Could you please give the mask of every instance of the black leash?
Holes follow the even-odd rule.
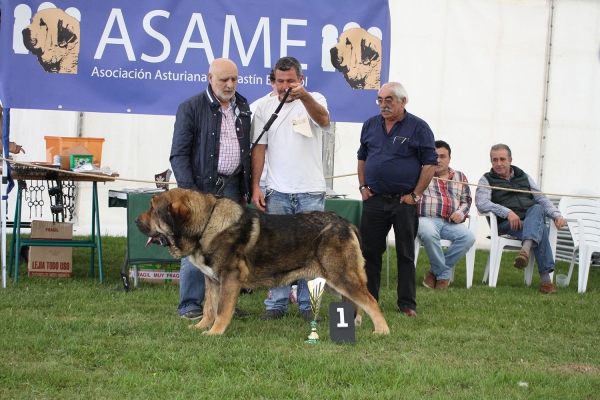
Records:
[[[258,143],[264,134],[268,131],[272,124],[278,116],[278,114],[285,103],[289,94],[293,87],[289,87],[280,103],[268,121],[264,126],[260,134],[256,140],[251,146],[249,151],[245,154],[240,163],[233,172],[228,178],[217,192],[215,197],[220,197],[225,189],[229,183],[240,171],[243,167],[244,163],[250,155],[252,150]]]

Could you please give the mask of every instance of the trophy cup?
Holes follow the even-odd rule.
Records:
[[[166,190],[170,189],[168,183],[172,173],[171,169],[167,169],[167,170],[159,174],[156,174],[155,177],[156,185],[158,189],[162,189]],[[158,183],[160,182],[165,182],[163,183]]]
[[[309,334],[307,342],[310,343],[318,343],[319,337],[316,331],[318,314],[320,310],[321,300],[325,285],[326,281],[324,278],[317,278],[307,282],[310,300],[311,307],[313,314],[313,321],[310,322],[311,329],[311,333]]]

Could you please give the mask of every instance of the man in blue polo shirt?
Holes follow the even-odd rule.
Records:
[[[381,280],[382,256],[386,248],[386,236],[393,225],[397,255],[398,281],[397,286],[399,311],[416,318],[416,277],[414,263],[414,242],[418,229],[418,215],[417,204],[432,178],[438,163],[434,135],[426,122],[407,112],[405,108],[408,98],[405,88],[398,82],[388,82],[381,87],[376,101],[380,108],[381,114],[368,119],[363,125],[358,153],[358,168],[359,188],[363,201],[363,212],[361,222],[362,247],[369,291],[377,300]]]

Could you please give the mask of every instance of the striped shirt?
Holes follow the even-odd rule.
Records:
[[[233,97],[227,107],[220,106],[220,111],[222,115],[220,138],[220,143],[218,165],[218,173],[224,175],[231,175],[239,164],[241,159],[239,143],[236,132],[234,107],[235,105],[234,101],[235,97]]]
[[[450,217],[456,210],[460,213],[464,220],[469,212],[472,200],[469,185],[464,185],[457,182],[463,182],[468,183],[466,176],[462,173],[449,168],[449,173],[447,179],[454,182],[450,182],[434,179],[432,180],[427,188],[424,192],[418,205],[419,217],[442,218],[450,222]]]

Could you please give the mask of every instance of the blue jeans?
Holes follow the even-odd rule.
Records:
[[[268,188],[265,193],[266,211],[270,214],[295,214],[307,211],[324,211],[325,199],[325,192],[320,192],[289,194],[278,192]],[[269,289],[270,295],[264,302],[267,310],[278,310],[285,314],[287,311],[290,292],[290,285],[283,286]],[[311,310],[309,294],[306,280],[301,278],[298,282],[298,305],[300,312]]]
[[[555,264],[549,240],[549,234],[547,226],[543,206],[536,204],[527,211],[525,218],[522,220],[523,224],[523,229],[518,231],[514,231],[510,229],[510,223],[508,220],[503,222],[498,225],[498,231],[502,233],[508,234],[520,240],[532,239],[534,243],[532,247],[537,262],[540,275],[546,272],[550,273],[554,271]]]
[[[436,218],[420,217],[419,222],[418,235],[422,242],[430,261],[430,271],[438,280],[450,278],[450,272],[457,262],[461,258],[466,254],[475,242],[475,237],[471,231],[464,225],[448,221],[442,218]],[[449,240],[453,242],[444,253],[439,240]]]
[[[182,315],[189,311],[201,308],[205,295],[205,281],[204,274],[195,266],[189,261],[189,257],[185,257],[181,259],[180,274],[180,302],[178,306],[178,314]],[[233,179],[225,189],[222,196],[238,202],[239,186],[238,179]]]

